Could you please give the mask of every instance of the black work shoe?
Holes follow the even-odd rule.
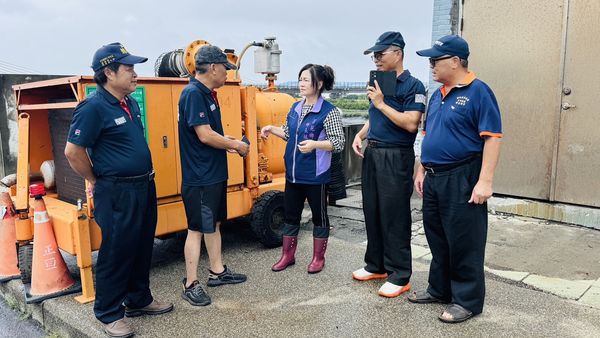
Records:
[[[225,264],[223,273],[217,274],[209,270],[209,278],[206,286],[213,287],[218,286],[226,284],[234,284],[246,282],[247,278],[245,274],[234,273],[231,269],[230,271]]]
[[[186,288],[186,278],[184,278],[182,282],[183,284],[183,291],[181,297],[192,305],[197,306],[205,306],[211,304],[211,299],[205,292],[201,286],[198,280],[195,280],[190,286]]]

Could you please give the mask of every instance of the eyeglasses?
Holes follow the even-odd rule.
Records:
[[[372,56],[371,54],[371,59],[374,61],[379,60],[384,56],[382,55],[388,54],[394,52],[400,51],[400,49],[396,49],[394,50],[390,50],[383,52],[375,52]]]
[[[437,61],[453,58],[455,56],[441,56],[443,57],[433,58],[429,58],[430,65],[431,67],[435,67]]]

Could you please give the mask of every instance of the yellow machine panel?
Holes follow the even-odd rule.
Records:
[[[85,194],[85,182],[69,168],[63,153],[64,143],[57,135],[64,137],[69,125],[72,111],[96,85],[91,76],[74,76],[13,86],[19,119],[19,142],[16,189],[13,189],[18,217],[16,221],[16,235],[19,248],[30,247],[33,239],[32,226],[33,213],[30,209],[29,186],[30,175],[38,171],[42,162],[47,160],[62,161],[60,169],[68,180],[56,182],[57,187],[50,189],[44,198],[59,248],[77,257],[77,263],[80,269],[84,295],[77,299],[83,303],[94,299],[91,252],[101,246],[101,230],[94,220],[93,198]],[[226,84],[217,90],[224,133],[237,139],[246,136],[250,141],[250,151],[244,159],[235,153],[228,153],[228,219],[251,215],[251,228],[263,244],[271,247],[281,245],[280,225],[283,220],[283,190],[285,186],[283,158],[285,142],[272,137],[265,142],[258,135],[261,127],[268,124],[282,125],[294,100],[290,95],[275,92],[273,75],[266,76],[269,81],[268,93],[254,87],[241,86],[239,77],[229,70]],[[180,194],[182,179],[178,133],[178,101],[183,88],[189,83],[188,79],[172,77],[138,78],[138,100],[145,125],[146,138],[152,155],[157,191],[158,218],[155,236],[164,236],[187,229],[187,221]],[[227,56],[231,62],[237,62],[238,58],[230,51]],[[207,42],[200,40],[189,48],[196,49]],[[66,198],[66,192],[74,191],[73,197]],[[60,118],[58,130],[53,117]]]

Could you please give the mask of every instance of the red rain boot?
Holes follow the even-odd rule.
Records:
[[[311,262],[308,267],[308,273],[317,273],[321,271],[324,267],[325,263],[325,254],[327,246],[328,238],[313,238],[313,258]]]
[[[295,253],[297,245],[297,236],[283,236],[282,255],[278,262],[272,266],[272,271],[281,271],[285,269],[289,266],[295,264]]]

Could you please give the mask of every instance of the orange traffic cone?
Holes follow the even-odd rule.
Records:
[[[43,184],[34,184],[30,186],[30,195],[35,198],[33,203],[34,211],[34,234],[33,255],[31,285],[29,290],[26,290],[27,303],[41,302],[42,300],[80,291],[81,287],[76,285],[58,248],[53,229],[42,196],[46,194]]]
[[[0,218],[0,282],[3,282],[20,277],[20,271],[18,267],[18,261],[16,247],[15,212],[13,203],[11,197],[7,192],[0,193],[0,207],[4,213]]]

